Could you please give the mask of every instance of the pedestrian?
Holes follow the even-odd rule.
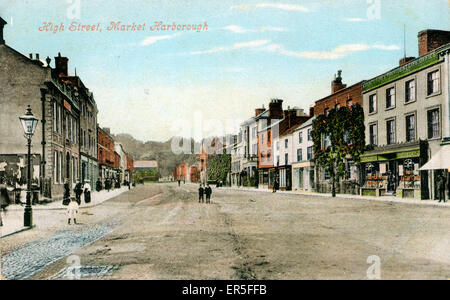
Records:
[[[76,198],[76,200],[79,206],[81,203],[81,196],[83,192],[83,186],[78,179],[74,189],[75,194]]]
[[[273,189],[273,193],[277,193],[275,192],[279,189],[279,185],[277,177],[274,182]]]
[[[7,187],[3,182],[3,178],[0,178],[0,226],[3,226],[1,212],[4,208],[10,204],[10,200],[8,192]]]
[[[445,180],[442,174],[440,174],[437,179],[436,183],[439,200],[439,203],[443,201],[444,203],[445,201]]]
[[[91,201],[91,187],[88,181],[89,180],[86,180],[84,186],[83,185],[84,195],[84,199],[85,203],[90,203]]]
[[[178,179],[178,186],[180,187],[181,182],[182,181]]]
[[[63,205],[69,205],[70,203],[70,188],[68,179],[65,179],[64,184],[64,190],[63,201]]]
[[[74,199],[72,199],[67,209],[68,222],[69,226],[71,223],[71,219],[73,219],[74,223],[74,224],[78,224],[76,220],[79,208],[78,202]]]
[[[102,183],[100,179],[101,178],[98,178],[96,184],[96,191],[99,192],[101,191],[103,187],[102,188]]]
[[[209,185],[208,183],[205,189],[206,199],[206,203],[210,203],[209,204],[211,203],[211,198],[212,190],[210,186]]]
[[[199,203],[203,203],[204,201],[204,189],[202,184],[201,183],[198,192],[199,190]]]

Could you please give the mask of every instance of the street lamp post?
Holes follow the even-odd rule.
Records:
[[[33,227],[32,217],[31,194],[31,139],[35,131],[38,121],[38,119],[33,116],[30,105],[28,104],[27,113],[19,118],[22,124],[25,135],[27,139],[28,152],[27,159],[28,166],[27,173],[27,185],[26,204],[24,212],[24,227]]]

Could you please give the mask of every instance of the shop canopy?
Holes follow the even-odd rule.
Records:
[[[430,161],[428,161],[425,165],[420,168],[421,171],[426,170],[450,169],[450,145],[444,145],[446,146],[442,146],[440,150],[432,157]]]

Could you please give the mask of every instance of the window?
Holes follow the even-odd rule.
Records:
[[[375,113],[377,108],[377,98],[376,94],[374,94],[369,96],[369,113]]]
[[[369,125],[370,144],[373,145],[377,145],[377,124],[373,124]]]
[[[415,115],[409,115],[407,116],[406,117],[406,140],[407,142],[411,142],[415,141]]]
[[[428,89],[428,95],[431,95],[439,92],[440,84],[440,75],[439,70],[437,70],[428,74],[428,85],[427,83]]]
[[[252,147],[252,155],[256,155],[257,153],[257,144],[254,144]]]
[[[267,142],[269,146],[271,142],[271,131],[268,131],[267,134]]]
[[[288,147],[289,142],[288,139],[285,139],[285,149],[289,148]]]
[[[388,120],[386,123],[387,140],[387,144],[390,145],[395,143],[395,120]]]
[[[58,106],[58,133],[61,134],[62,132],[62,111],[61,106],[58,105],[57,108]]]
[[[312,141],[312,130],[310,129],[308,129],[307,133],[308,137],[308,141]]]
[[[348,99],[346,103],[346,105],[349,109],[353,104],[352,99]]]
[[[326,148],[330,147],[331,145],[331,143],[329,135],[325,133],[323,136],[323,147]]]
[[[428,139],[432,139],[441,137],[440,136],[440,124],[439,109],[432,109],[427,112],[428,134]]]
[[[307,150],[307,160],[312,160],[313,158],[313,147],[311,146],[312,147],[308,147]]]
[[[299,134],[299,144],[303,143],[303,132],[300,131]]]
[[[54,132],[57,132],[57,123],[58,125],[57,118],[57,105],[56,100],[53,104],[53,128]]]
[[[392,108],[395,107],[395,100],[396,102],[395,95],[395,88],[393,87],[386,90],[386,109]]]
[[[63,183],[63,156],[62,152],[59,152],[59,183]]]
[[[288,153],[285,153],[285,159],[284,164],[287,165],[289,164]]]
[[[297,149],[297,162],[299,162],[303,161],[302,156],[302,149]]]
[[[405,102],[407,103],[415,101],[415,80],[410,80],[405,83]]]
[[[276,149],[279,150],[279,141],[277,141],[276,144]]]
[[[327,116],[328,114],[328,108],[325,108],[324,111],[324,115]]]
[[[276,166],[279,166],[280,164],[280,156],[277,156],[276,161]]]
[[[54,156],[54,182],[57,183],[58,183],[59,175],[59,162],[58,153],[59,152],[55,151]]]
[[[252,129],[252,136],[255,140],[257,133],[257,128],[255,127],[253,128]]]

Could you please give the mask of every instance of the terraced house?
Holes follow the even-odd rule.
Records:
[[[450,136],[449,111],[450,96],[449,91],[449,71],[450,31],[426,30],[418,33],[419,45],[419,58],[405,57],[400,60],[399,66],[364,83],[363,88],[363,97],[366,132],[366,143],[372,145],[373,149],[365,153],[361,160],[363,164],[361,169],[363,181],[362,194],[378,196],[387,195],[394,195],[401,197],[424,199],[436,199],[436,187],[434,183],[436,178],[440,174],[447,175],[450,164],[450,159],[448,155],[441,155],[449,149],[448,141]]]

